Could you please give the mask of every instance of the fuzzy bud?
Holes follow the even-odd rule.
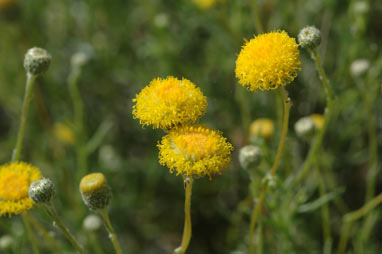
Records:
[[[15,242],[13,237],[9,235],[4,235],[0,237],[0,250],[6,250],[11,248],[14,243]]]
[[[370,64],[368,60],[364,59],[358,59],[354,61],[353,61],[350,67],[350,71],[353,77],[359,77],[366,73],[368,70],[370,66]]]
[[[32,74],[33,75],[39,75],[47,71],[49,67],[51,60],[51,55],[44,49],[36,47],[29,49],[25,55],[24,62],[24,67],[28,73]]]
[[[309,26],[304,28],[299,32],[298,36],[298,40],[301,45],[301,47],[311,49],[313,49],[319,46],[321,42],[321,34],[320,30],[313,26]]]
[[[29,197],[36,203],[38,204],[42,204],[50,202],[54,196],[56,192],[55,187],[53,183],[50,179],[46,178],[42,178],[31,183],[28,190]]]
[[[295,131],[297,135],[298,136],[305,139],[311,139],[314,135],[316,127],[315,123],[312,117],[308,116],[306,117],[300,118],[295,124]]]
[[[83,226],[85,230],[92,232],[97,231],[102,225],[102,220],[98,217],[100,216],[94,215],[89,215],[84,219],[83,224]]]
[[[103,209],[107,207],[111,200],[112,195],[111,194],[111,190],[107,183],[105,178],[102,173],[93,173],[85,176],[81,179],[80,186],[80,191],[84,202],[86,206],[90,209],[94,210],[99,209]]]
[[[248,145],[243,147],[242,147],[239,152],[239,160],[241,167],[245,169],[249,169],[250,167],[254,167],[259,165],[262,159],[262,153],[261,149],[257,146],[252,145]]]

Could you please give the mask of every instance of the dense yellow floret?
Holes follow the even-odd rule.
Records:
[[[259,35],[252,39],[244,45],[237,59],[235,72],[240,84],[252,91],[276,89],[281,86],[284,86],[293,81],[297,75],[301,65],[299,58],[298,44],[296,42],[294,38],[289,37],[285,31],[281,31],[279,32],[272,32]]]
[[[309,116],[312,118],[317,129],[321,129],[323,125],[324,121],[324,116],[320,114],[313,114]]]
[[[28,188],[32,182],[41,178],[40,171],[35,167],[26,163],[22,162],[14,162],[0,166],[0,215],[2,216],[6,215],[11,216],[14,214],[18,214],[29,209],[34,205],[33,201],[29,198],[28,193]]]
[[[202,10],[206,10],[213,7],[216,3],[218,1],[214,0],[193,0],[193,1],[197,7],[201,9]]]
[[[274,134],[274,123],[271,119],[265,118],[259,118],[257,119],[251,123],[249,130],[251,138],[252,137],[261,137],[267,139],[273,136]]]
[[[229,166],[231,159],[230,155],[233,148],[231,144],[225,140],[227,139],[221,136],[221,132],[217,131],[201,126],[183,126],[172,130],[166,135],[158,145],[159,149],[159,160],[160,164],[169,167],[171,174],[175,169],[177,173],[189,176],[203,176],[207,175],[210,177],[216,174],[221,174],[221,171],[225,169]]]
[[[169,129],[177,125],[196,121],[205,113],[207,105],[207,100],[200,90],[190,81],[183,78],[182,80],[172,77],[168,77],[164,79],[159,78],[155,79],[139,93],[133,101],[136,103],[133,107],[133,114],[134,118],[139,118],[142,125],[151,125],[155,128]]]

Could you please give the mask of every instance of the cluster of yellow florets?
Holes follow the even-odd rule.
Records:
[[[237,59],[235,72],[240,84],[252,91],[275,89],[290,83],[297,75],[301,65],[299,58],[298,44],[296,42],[294,38],[289,37],[285,31],[281,31],[279,32],[272,32],[259,35],[247,42],[243,47]]]
[[[11,216],[14,214],[19,214],[33,207],[33,201],[29,198],[28,193],[28,188],[32,182],[41,178],[40,171],[35,167],[29,164],[22,162],[15,162],[0,166],[0,216],[6,215]]]
[[[186,79],[179,80],[173,77],[169,77],[165,79],[156,78],[137,95],[133,101],[137,104],[133,106],[133,112],[134,118],[139,118],[142,125],[153,125],[154,128],[162,128],[169,132],[158,145],[160,151],[159,154],[160,163],[169,167],[171,172],[177,171],[177,173],[189,176],[211,176],[219,173],[229,165],[232,146],[221,135],[221,133],[198,125],[193,125],[206,110],[207,102],[206,98],[199,89],[193,83]]]
[[[221,173],[221,171],[227,168],[231,160],[230,155],[233,148],[231,144],[223,137],[220,132],[198,125],[200,126],[185,126],[173,129],[166,135],[158,145],[160,151],[159,154],[160,164],[165,165],[170,168],[170,172],[174,172],[175,169],[177,173],[189,176],[203,176],[208,175],[209,177]]]
[[[134,118],[139,118],[142,125],[151,125],[155,128],[169,129],[177,125],[195,122],[205,113],[207,105],[207,100],[200,90],[190,81],[183,78],[182,80],[172,77],[168,77],[164,79],[159,78],[155,79],[139,93],[133,101],[136,103],[133,107],[133,114]]]

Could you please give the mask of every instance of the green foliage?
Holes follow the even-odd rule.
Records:
[[[190,0],[159,1],[155,0],[108,1],[104,0],[65,1],[21,0],[0,10],[0,164],[10,161],[16,140],[26,77],[23,65],[24,55],[28,49],[35,46],[47,49],[53,58],[48,72],[36,79],[26,129],[21,159],[39,167],[45,177],[49,177],[56,184],[57,196],[53,201],[60,216],[90,253],[101,253],[96,248],[101,247],[104,253],[115,253],[104,228],[94,234],[88,234],[82,227],[83,220],[90,213],[81,200],[78,185],[83,173],[104,172],[114,196],[108,211],[124,253],[169,253],[180,244],[184,215],[184,194],[182,178],[168,173],[168,169],[159,165],[156,144],[164,134],[161,130],[143,129],[132,116],[132,98],[154,78],[167,76],[184,77],[195,83],[208,99],[207,114],[201,119],[211,127],[220,129],[234,146],[233,161],[229,170],[212,180],[198,179],[194,182],[191,211],[193,232],[190,246],[187,253],[200,254],[248,253],[248,236],[250,216],[263,181],[274,160],[281,131],[282,108],[278,92],[250,93],[239,86],[234,74],[235,62],[244,38],[250,39],[257,34],[253,6],[256,2],[265,31],[286,30],[290,36],[297,37],[299,30],[312,24],[321,30],[322,41],[318,51],[335,95],[334,110],[321,147],[309,172],[298,185],[290,184],[291,179],[298,173],[312,143],[298,138],[293,127],[297,119],[314,113],[323,114],[326,106],[325,92],[309,53],[301,48],[302,70],[296,80],[286,88],[293,103],[285,149],[277,175],[267,193],[256,236],[257,252],[270,253],[331,253],[335,252],[340,243],[344,215],[360,208],[382,191],[381,163],[382,139],[382,32],[381,28],[382,2],[375,0],[364,1],[356,0],[346,1],[324,0],[220,1],[211,9],[201,10]],[[382,249],[381,205],[351,223],[346,253],[375,254]],[[259,144],[263,153],[263,163],[248,172],[240,168],[238,157],[239,148],[248,144],[247,123],[261,117],[275,120],[275,136]],[[11,235],[15,241],[6,253],[32,253],[20,216],[0,219],[0,235]],[[83,102],[83,129],[76,124],[68,80],[73,70],[72,56],[81,51],[88,59],[81,67],[76,84]],[[54,237],[63,253],[76,253],[60,232],[56,231],[45,213],[36,207],[31,212],[44,228],[55,233]],[[55,125],[62,122],[75,135],[74,144],[59,138]],[[370,67],[361,75],[352,75],[350,65],[357,59],[367,59]],[[51,253],[49,243],[37,234],[41,253]],[[328,212],[331,243],[325,242],[325,206]],[[78,159],[82,155],[88,167],[80,169]]]

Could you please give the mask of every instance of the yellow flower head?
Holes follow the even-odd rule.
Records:
[[[0,166],[0,216],[6,215],[11,216],[14,214],[19,214],[24,211],[28,210],[33,207],[34,202],[29,198],[28,193],[28,188],[32,182],[41,178],[40,171],[35,167],[26,163],[22,162],[14,162]]]
[[[59,122],[54,124],[54,134],[58,140],[60,140],[63,144],[70,145],[74,144],[75,138],[73,131],[66,125],[62,123]]]
[[[189,176],[203,176],[207,175],[211,178],[212,175],[219,174],[229,166],[231,159],[230,155],[233,148],[231,144],[225,140],[227,139],[221,136],[221,132],[198,125],[196,126],[184,126],[173,129],[166,135],[158,145],[159,151],[159,164],[168,166],[172,174],[176,169],[177,175],[181,174]]]
[[[265,90],[275,89],[281,86],[284,86],[293,81],[300,69],[301,64],[299,57],[298,45],[294,38],[289,37],[285,31],[279,31],[262,34],[252,39],[244,45],[237,59],[235,72],[240,84],[252,91],[256,92],[258,89]]]
[[[312,118],[316,128],[319,129],[321,129],[323,125],[324,121],[324,119],[323,115],[319,114],[313,114],[309,116]]]
[[[134,118],[139,118],[142,125],[153,125],[153,128],[169,129],[177,125],[196,121],[205,113],[207,105],[207,100],[200,90],[193,83],[186,79],[180,80],[171,76],[164,79],[158,78],[151,81],[152,82],[140,92],[133,101],[136,103],[133,107],[133,114]]]
[[[216,4],[217,0],[193,0],[193,1],[197,7],[201,9],[202,10],[206,10],[213,7]]]
[[[259,118],[257,119],[251,123],[249,130],[250,132],[250,137],[254,138],[259,137],[263,137],[261,138],[267,139],[273,136],[274,132],[274,124],[272,120],[267,118]]]

